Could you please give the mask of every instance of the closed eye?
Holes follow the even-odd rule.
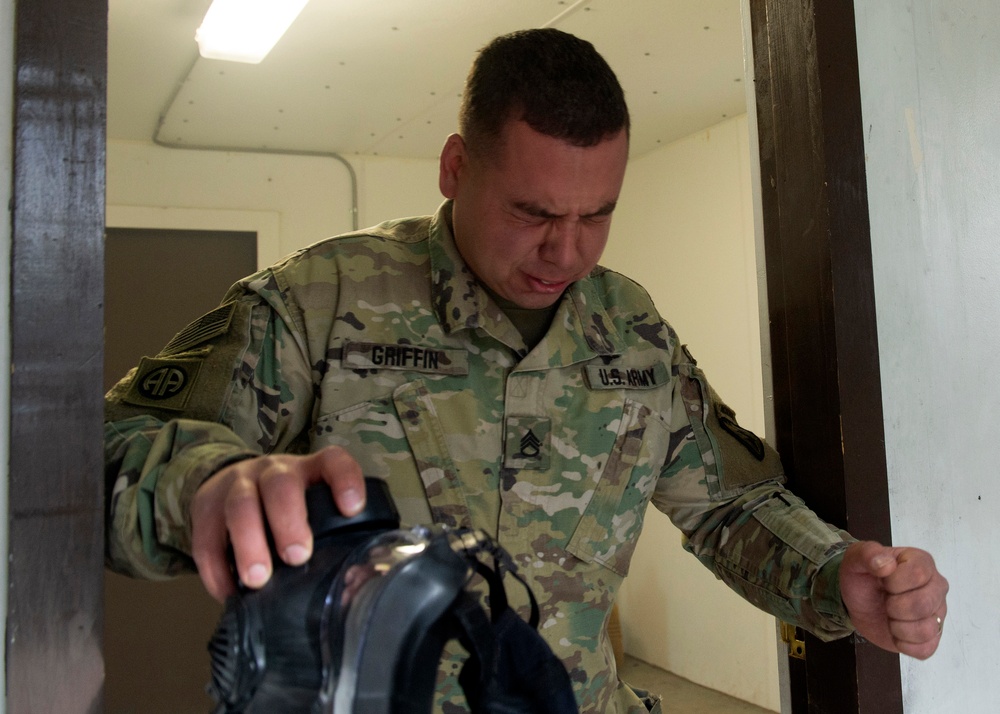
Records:
[[[516,210],[528,218],[544,221],[562,219],[567,217],[567,214],[560,214],[554,213],[537,205],[525,202],[518,202],[514,204]],[[616,202],[610,202],[591,213],[579,215],[579,220],[595,223],[603,223],[609,220],[616,206]]]

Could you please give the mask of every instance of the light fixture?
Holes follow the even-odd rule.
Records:
[[[195,36],[201,56],[206,58],[258,64],[270,51],[299,14],[308,0],[214,0]]]

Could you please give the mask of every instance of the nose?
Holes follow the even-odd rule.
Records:
[[[574,267],[577,261],[579,233],[580,229],[578,221],[570,220],[564,218],[550,222],[543,241],[539,249],[539,255],[542,260],[555,266],[564,269]]]

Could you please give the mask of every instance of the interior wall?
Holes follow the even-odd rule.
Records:
[[[662,313],[693,353],[717,391],[733,407],[742,425],[764,435],[764,413],[748,123],[745,114],[631,161],[603,263],[638,280],[648,290]],[[755,609],[722,584],[680,546],[680,532],[659,512],[650,508],[628,577],[619,597],[626,651],[683,677],[775,711],[779,709],[777,662],[774,618]]]
[[[276,213],[279,221],[277,236],[270,236],[258,246],[261,265],[266,265],[301,247],[352,228],[350,175],[341,162],[331,158],[170,149],[146,142],[108,141],[108,215],[122,214],[122,208],[137,207],[204,210],[206,217],[226,211]],[[359,202],[358,225],[362,227],[400,216],[432,213],[442,200],[437,187],[437,161],[347,156],[357,175]],[[202,226],[187,221],[183,227],[223,229],[216,221]]]
[[[10,205],[13,171],[13,90],[14,66],[14,0],[0,0],[0,207],[4,207],[3,218],[0,222],[0,365],[10,365],[10,281],[11,229],[10,212],[6,207]],[[8,484],[10,391],[9,370],[4,369],[0,371],[0,553],[8,553]],[[7,622],[7,557],[0,558],[0,622]],[[0,692],[0,714],[6,712],[6,686]],[[6,672],[5,647],[0,652],[0,672]]]
[[[1000,175],[1000,75],[1000,7],[995,0],[856,0],[856,10],[884,409],[887,462],[894,542],[930,549],[951,584],[948,615],[939,652],[926,662],[902,658],[904,708],[907,714],[934,714],[947,711],[994,712],[1000,699],[1000,620],[995,598],[1000,586],[1000,552],[996,547],[996,508],[1000,501],[994,454],[1000,414],[1000,378],[995,365],[1000,349],[1000,284],[996,278],[1000,268],[1000,203],[996,198]]]

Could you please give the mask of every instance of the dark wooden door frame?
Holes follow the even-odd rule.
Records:
[[[868,209],[854,8],[852,0],[749,0],[761,169],[762,201],[775,416],[775,439],[793,487],[825,520],[850,530],[856,537],[891,542]],[[855,637],[825,644],[809,636],[805,662],[791,660],[793,712],[891,714],[902,712],[899,658]]]
[[[103,344],[103,231],[104,226],[107,0],[27,0],[15,3],[14,151],[11,212],[12,230],[10,330],[11,340],[8,618],[6,624],[6,710],[12,714],[36,712],[95,713],[102,712],[103,662],[101,651],[103,561],[102,394]]]
[[[6,685],[9,711],[101,712],[101,663],[103,490],[100,463],[106,52],[107,0],[34,0],[16,5],[11,337],[12,355],[9,527],[10,555]],[[777,439],[795,488],[828,520],[849,527],[857,536],[890,540],[853,9],[851,0],[750,0],[759,130]],[[802,691],[809,712],[902,712],[898,660],[854,639],[828,645],[809,640]]]

